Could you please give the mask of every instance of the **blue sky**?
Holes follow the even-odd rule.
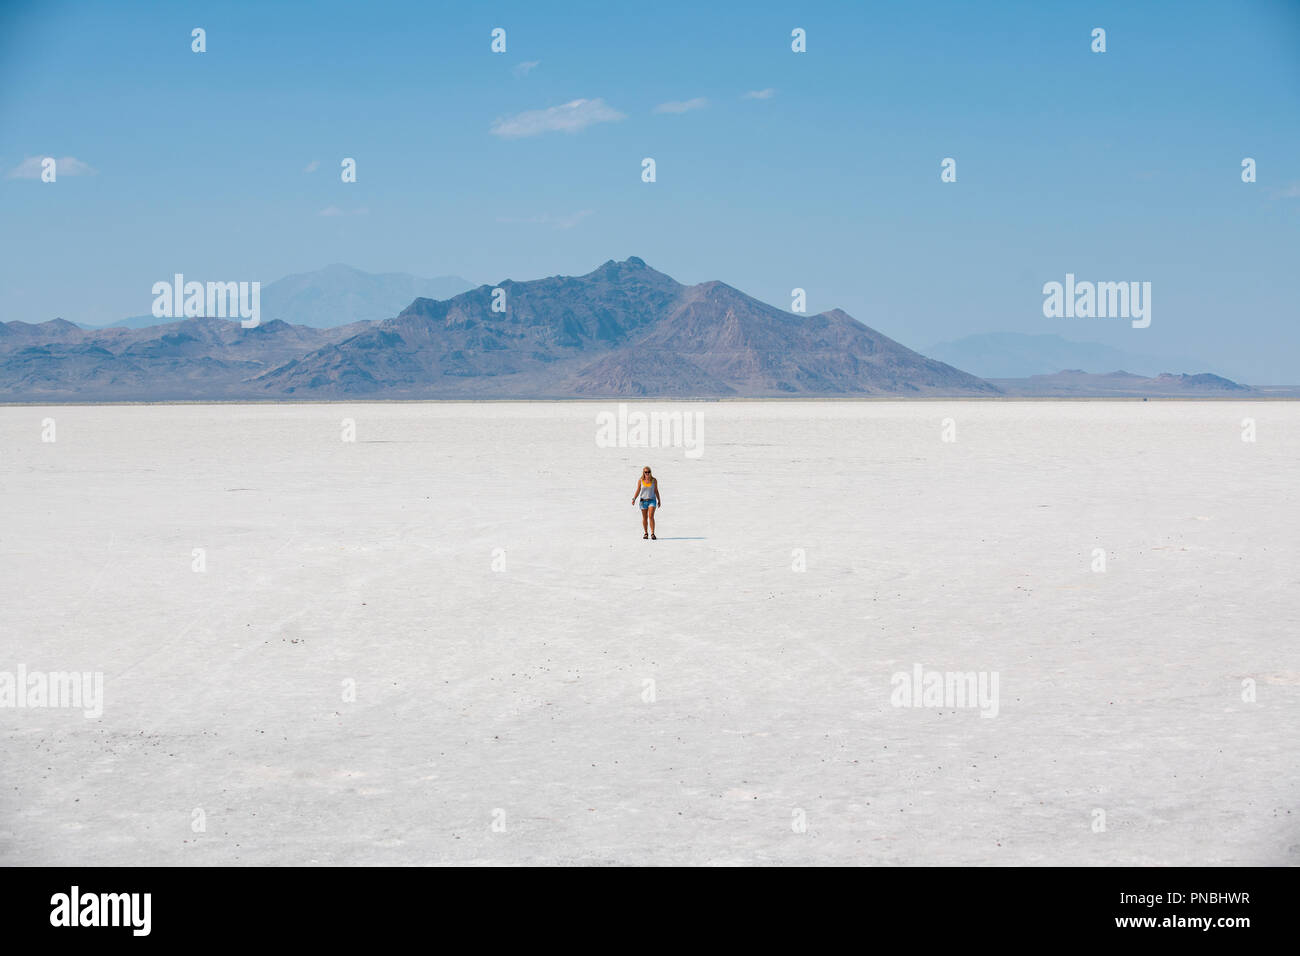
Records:
[[[341,261],[365,270],[461,275],[475,283],[587,272],[607,259],[635,255],[686,283],[718,278],[786,309],[794,286],[807,289],[809,312],[838,307],[911,347],[986,331],[1052,332],[1147,353],[1193,355],[1252,383],[1300,382],[1296,279],[1300,269],[1300,2],[1172,3],[788,3],[700,4],[522,3],[8,3],[0,25],[0,319],[106,321],[150,311],[152,284],[179,271],[194,279],[263,281]],[[1134,330],[1123,319],[1045,319],[1041,286],[1070,272],[1082,279],[1151,281],[1152,327]],[[72,157],[94,170],[49,184],[14,174],[30,156]],[[577,130],[499,135],[547,125],[544,111],[586,99],[573,113],[612,117]],[[340,182],[341,158],[357,159],[357,183]],[[942,158],[957,159],[957,183],[940,183]],[[807,30],[807,53],[790,52],[791,28]],[[1107,29],[1107,53],[1090,52],[1092,28]],[[207,53],[191,53],[191,28],[207,30]],[[507,53],[490,52],[492,28],[507,30]],[[1241,183],[1240,161],[1257,160],[1258,182]],[[641,182],[641,159],[656,159],[657,183]],[[706,101],[684,112],[655,112],[662,104]]]

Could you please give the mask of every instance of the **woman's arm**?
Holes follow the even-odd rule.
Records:
[[[638,478],[636,489],[634,492],[634,496],[632,500],[632,504],[636,504],[638,498],[640,493],[640,482]]]
[[[662,507],[662,500],[658,483],[657,478],[654,478],[654,496],[658,507]]]

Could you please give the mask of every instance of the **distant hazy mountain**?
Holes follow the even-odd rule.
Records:
[[[326,328],[362,321],[385,319],[396,315],[417,298],[447,299],[473,288],[473,284],[457,276],[443,276],[427,279],[403,273],[369,274],[342,264],[334,264],[314,272],[291,275],[262,287],[261,302],[263,320],[278,319],[292,324]]]
[[[321,328],[331,328],[355,322],[389,318],[396,315],[417,297],[449,298],[472,288],[472,283],[455,276],[443,276],[427,279],[403,273],[370,274],[339,263],[313,272],[291,275],[265,285],[261,290],[261,316],[264,323],[276,319],[293,324]],[[146,314],[127,318],[105,326],[78,325],[83,328],[138,328],[167,324],[176,320]]]
[[[1070,341],[1056,334],[1004,333],[975,334],[955,341],[940,343],[925,349],[926,354],[985,378],[1022,378],[1040,375],[1048,375],[1068,369],[1078,369],[1093,373],[1104,373],[1120,369],[1150,376],[1165,371],[1176,370],[1182,372],[1203,368],[1205,364],[1178,357],[1165,358],[1127,351],[1096,343]]]
[[[1136,375],[1122,370],[1104,374],[1094,374],[1074,369],[1051,374],[1015,379],[993,379],[994,383],[1009,395],[1044,397],[1247,397],[1256,390],[1213,374],[1181,374],[1163,373],[1152,377]]]

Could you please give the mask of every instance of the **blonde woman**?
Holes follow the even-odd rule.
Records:
[[[643,527],[643,539],[657,540],[655,533],[655,514],[656,508],[661,506],[662,502],[657,479],[653,476],[650,466],[646,465],[643,469],[632,503],[640,505]]]

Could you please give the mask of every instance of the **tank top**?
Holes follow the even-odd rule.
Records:
[[[655,498],[654,491],[654,483],[653,479],[649,481],[643,479],[640,483],[641,487],[640,494],[640,500],[647,500]]]

